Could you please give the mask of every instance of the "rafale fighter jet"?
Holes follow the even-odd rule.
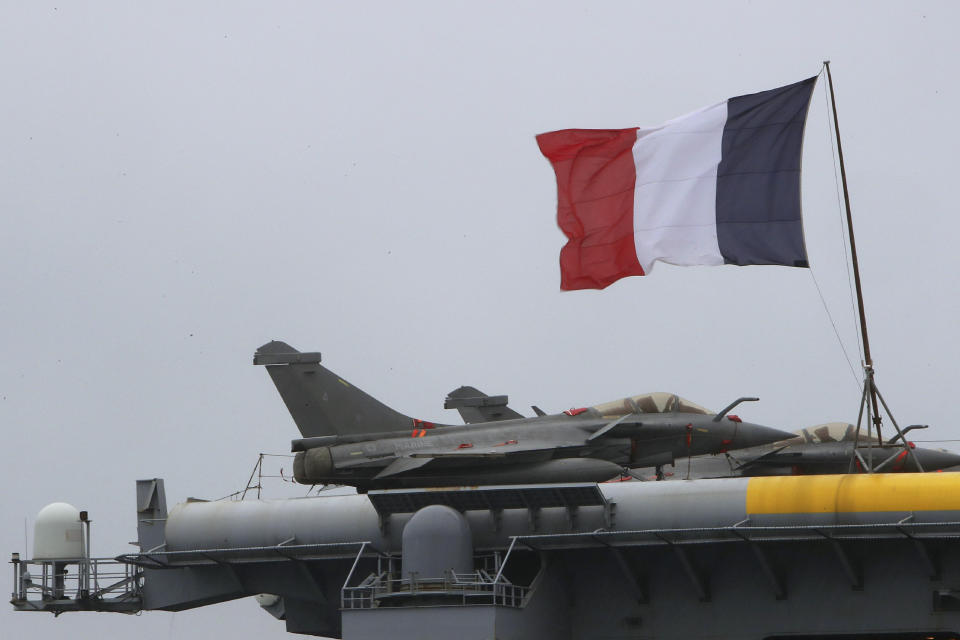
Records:
[[[678,459],[672,472],[674,478],[691,478],[787,475],[810,475],[847,473],[851,471],[862,472],[869,468],[876,472],[902,472],[939,471],[960,465],[960,455],[943,449],[919,447],[908,441],[909,452],[899,440],[899,436],[882,444],[862,433],[857,437],[855,425],[842,422],[833,422],[802,429],[785,441],[745,449],[722,456],[701,456],[690,459]],[[904,429],[904,434],[913,429],[925,427],[915,425]]]
[[[265,365],[303,437],[293,441],[295,480],[303,484],[349,484],[363,491],[377,488],[556,482],[597,482],[619,476],[624,469],[661,466],[683,456],[713,453],[765,444],[791,437],[789,433],[743,421],[727,412],[744,398],[716,414],[671,394],[657,392],[548,416],[536,409],[537,417],[526,418],[506,407],[506,397],[489,397],[466,387],[449,394],[447,407],[460,409],[468,425],[443,425],[412,418],[396,412],[320,365],[320,353],[302,353],[284,343],[275,341],[258,348],[253,364]]]

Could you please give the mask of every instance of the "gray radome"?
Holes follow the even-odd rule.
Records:
[[[420,579],[434,579],[443,577],[452,571],[456,573],[469,573],[473,571],[473,554],[472,535],[468,523],[461,513],[450,507],[442,505],[431,505],[421,509],[414,514],[403,529],[402,538],[402,572],[405,578],[413,573]]]

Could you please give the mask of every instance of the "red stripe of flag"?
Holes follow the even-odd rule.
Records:
[[[549,159],[556,173],[558,188],[558,224],[569,240],[560,253],[561,289],[569,290],[589,288],[602,289],[624,276],[645,274],[637,258],[634,239],[633,210],[636,173],[632,151],[636,138],[636,128],[604,130],[587,130],[569,129],[538,135],[537,140],[542,153]]]

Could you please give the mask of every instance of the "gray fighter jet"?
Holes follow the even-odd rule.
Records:
[[[839,474],[851,471],[859,473],[870,467],[876,472],[901,472],[940,471],[960,465],[960,455],[944,449],[920,447],[909,441],[910,453],[896,439],[880,444],[863,433],[857,437],[855,425],[842,422],[833,422],[799,430],[789,440],[740,450],[734,453],[715,456],[709,455],[676,460],[674,468],[663,473],[664,477],[685,479],[754,476]],[[904,433],[919,426],[904,428]]]
[[[670,393],[653,393],[549,415],[535,408],[537,417],[524,417],[507,407],[506,396],[489,397],[467,386],[450,393],[446,406],[460,410],[468,425],[435,424],[398,413],[320,365],[320,353],[302,353],[285,343],[274,341],[260,347],[254,355],[254,364],[265,365],[303,437],[293,441],[295,480],[304,484],[349,484],[363,491],[380,488],[561,482],[599,482],[618,476],[625,470],[665,465],[679,457],[753,447],[791,437],[789,433],[743,421],[727,412],[746,398],[742,398],[716,414]]]

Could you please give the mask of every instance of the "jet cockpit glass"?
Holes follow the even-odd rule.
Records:
[[[716,413],[674,394],[663,392],[655,392],[625,398],[597,405],[593,407],[601,416],[608,417],[622,416],[633,413],[670,413],[677,412],[710,415]]]
[[[800,430],[799,435],[808,443],[849,442],[854,440],[856,435],[856,429],[854,425],[843,422],[833,422],[806,428]],[[861,432],[860,441],[866,441],[866,428]]]

